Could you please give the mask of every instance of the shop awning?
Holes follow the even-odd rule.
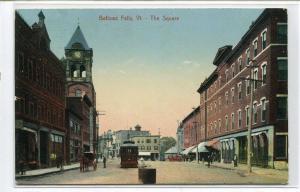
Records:
[[[221,148],[221,144],[219,140],[218,139],[215,139],[208,141],[205,146],[209,147],[213,149],[220,150]]]
[[[205,146],[207,142],[203,142],[199,143],[197,147],[196,146],[192,151],[193,153],[197,153],[197,149],[198,147],[198,153],[205,152],[209,152]]]
[[[149,152],[139,152],[139,156],[151,156],[151,153]]]
[[[188,148],[181,152],[181,154],[186,155],[192,151],[196,146],[192,146]]]

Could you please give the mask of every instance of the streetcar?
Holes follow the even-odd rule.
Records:
[[[138,166],[138,146],[132,141],[125,141],[120,147],[121,166],[121,168],[137,168]]]

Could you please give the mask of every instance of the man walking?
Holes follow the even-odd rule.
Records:
[[[107,157],[103,156],[103,165],[105,169],[106,167],[106,158]]]

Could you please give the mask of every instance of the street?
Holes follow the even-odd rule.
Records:
[[[200,162],[198,165],[196,162],[180,162],[158,161],[145,161],[147,167],[156,168],[156,184],[178,184],[182,185],[187,184],[198,184],[202,185],[207,184],[220,184],[218,185],[227,184],[287,184],[288,172],[270,169],[260,169],[259,174],[255,173],[248,174],[242,171],[225,169],[212,166],[209,168]],[[91,184],[95,185],[110,184],[141,184],[138,180],[138,168],[122,169],[120,167],[120,159],[107,160],[107,168],[103,169],[103,162],[98,163],[98,169],[94,172],[90,167],[90,171],[80,173],[78,169],[55,174],[51,174],[43,176],[23,179],[18,179],[15,183],[22,185],[79,185]]]

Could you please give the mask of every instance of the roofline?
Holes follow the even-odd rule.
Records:
[[[195,113],[199,111],[200,111],[200,106],[199,106],[196,108],[191,112],[182,120],[182,125],[184,123],[191,118],[194,114]]]

